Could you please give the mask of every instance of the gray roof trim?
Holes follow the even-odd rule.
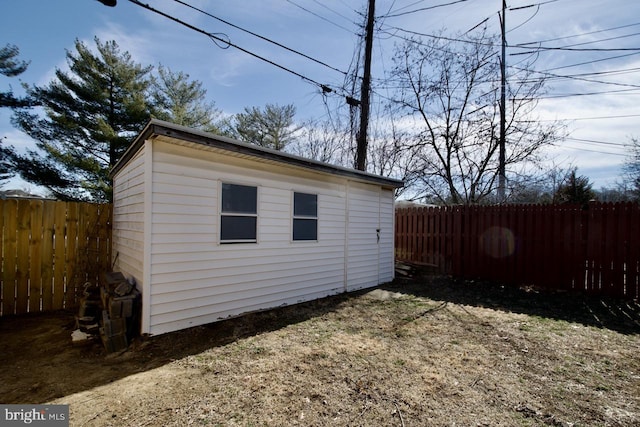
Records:
[[[325,173],[338,175],[354,179],[378,184],[386,187],[399,188],[404,185],[403,181],[384,177],[365,172],[333,165],[321,162],[239,141],[229,138],[155,119],[151,119],[109,173],[111,178],[127,164],[144,143],[155,135],[175,138],[231,152],[274,161]]]

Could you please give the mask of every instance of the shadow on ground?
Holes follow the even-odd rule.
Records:
[[[445,276],[425,275],[414,279],[398,279],[382,288],[391,291],[405,293],[434,300],[464,305],[490,308],[499,310],[579,323],[600,328],[605,328],[625,334],[640,334],[640,303],[634,301],[595,297],[576,293],[544,291],[503,285],[489,282],[455,279]]]
[[[354,294],[343,294],[301,304],[260,312],[154,337],[140,338],[134,341],[126,351],[107,354],[99,339],[79,344],[71,344],[71,333],[75,327],[75,312],[59,312],[5,317],[0,320],[0,404],[37,404],[113,382],[130,375],[160,367],[174,360],[197,354],[211,348],[228,344],[239,339],[275,330],[319,316],[335,310],[342,302],[352,298]]]
[[[155,337],[137,339],[128,350],[107,355],[99,339],[79,345],[71,344],[71,333],[75,327],[74,312],[65,312],[5,317],[0,320],[0,404],[18,403],[37,404],[95,388],[134,374],[147,371],[188,356],[197,354],[214,347],[226,345],[239,339],[280,329],[337,310],[341,305],[369,290],[334,296],[323,299],[243,316]],[[592,298],[585,296],[563,293],[548,293],[503,286],[491,283],[456,280],[446,277],[428,276],[412,280],[397,280],[381,289],[414,295],[436,301],[489,308],[580,323],[601,328],[606,328],[626,334],[640,334],[640,305],[636,302]]]

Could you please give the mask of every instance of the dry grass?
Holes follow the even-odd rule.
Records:
[[[490,284],[452,281],[443,277],[426,279],[255,314],[142,341],[125,353],[106,356],[95,347],[73,350],[89,359],[82,369],[95,365],[93,377],[80,385],[68,380],[67,388],[40,385],[40,391],[18,393],[0,387],[1,396],[14,396],[13,401],[45,400],[71,404],[72,425],[121,426],[182,426],[186,425],[255,426],[291,425],[310,426],[572,426],[631,426],[640,425],[640,309],[636,303],[599,300],[556,294],[552,295],[509,289]],[[2,324],[2,339],[11,329]]]

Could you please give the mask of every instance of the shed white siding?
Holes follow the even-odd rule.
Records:
[[[141,283],[143,276],[144,242],[144,156],[144,147],[131,160],[127,168],[115,177],[113,181],[114,194],[113,199],[113,220],[112,229],[113,247],[116,251],[118,269],[126,275],[134,278],[136,282]]]
[[[243,313],[311,300],[351,290],[374,286],[393,279],[393,188],[369,183],[269,160],[248,156],[204,145],[160,136],[148,141],[114,176],[114,252],[117,256],[116,269],[134,277],[143,294],[142,333],[159,334],[208,323]],[[220,242],[221,183],[257,186],[257,242],[225,244]],[[317,194],[318,241],[292,241],[293,192]]]

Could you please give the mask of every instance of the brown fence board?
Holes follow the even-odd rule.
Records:
[[[24,199],[0,200],[0,250],[1,258],[0,316],[75,307],[82,284],[89,278],[95,281],[103,271],[109,269],[111,258],[111,206],[46,200]],[[82,215],[87,218],[81,222]]]
[[[611,204],[593,203],[586,207],[563,205],[549,205],[461,206],[442,208],[400,208],[396,210],[397,233],[396,238],[396,252],[398,260],[434,263],[442,273],[467,278],[482,278],[517,285],[530,285],[550,289],[582,291],[594,294],[637,299],[640,295],[640,205],[628,203]]]
[[[42,250],[43,254],[42,265],[42,310],[46,311],[54,309],[53,302],[53,268],[54,262],[53,253],[54,229],[55,203],[44,203],[43,208],[43,227]]]
[[[65,281],[64,273],[65,269],[65,238],[66,206],[66,202],[55,202],[54,213],[54,240],[53,244],[54,252],[53,297],[53,307],[64,307]]]
[[[17,232],[17,200],[7,200],[3,202],[4,227],[3,240],[3,295],[3,312],[14,314],[16,310],[15,292],[16,280]]]
[[[41,311],[42,286],[42,238],[43,230],[42,226],[43,206],[42,201],[30,201],[30,219],[31,231],[29,251],[29,256],[31,268],[30,273],[29,298],[29,312]]]
[[[17,248],[16,267],[16,308],[15,313],[20,314],[28,312],[29,290],[29,260],[30,238],[30,220],[29,201],[19,201],[17,208],[17,237],[16,244]]]
[[[69,203],[66,207],[66,220],[65,224],[66,236],[65,269],[64,273],[67,281],[67,290],[64,297],[64,307],[72,307],[76,305],[79,297],[78,292],[78,287],[76,275],[77,253],[78,221],[78,215],[79,205],[74,203]]]
[[[110,271],[111,267],[111,259],[110,255],[111,251],[111,227],[112,205],[102,204],[104,205],[97,205],[99,212],[97,227],[98,229],[98,252],[97,256],[98,262],[98,267],[97,271]],[[100,278],[96,277],[96,281]]]

